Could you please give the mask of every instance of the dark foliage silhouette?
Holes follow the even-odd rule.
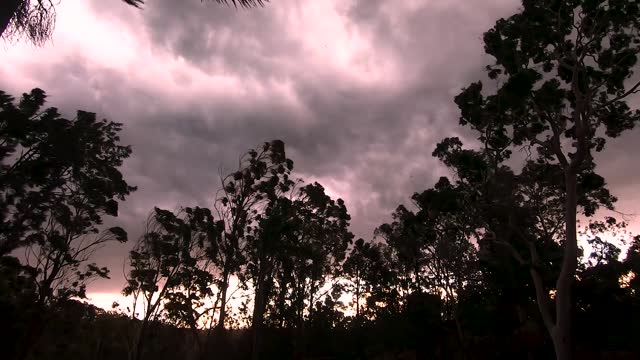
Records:
[[[484,95],[482,82],[471,84],[455,100],[461,111],[460,123],[477,131],[488,152],[492,152],[492,161],[497,164],[509,158],[511,146],[527,146],[535,153],[535,162],[556,167],[557,174],[563,177],[564,224],[562,265],[556,279],[554,299],[550,299],[536,266],[536,245],[529,246],[533,266],[531,271],[537,294],[537,302],[545,325],[553,341],[557,359],[572,359],[572,291],[578,263],[578,246],[576,226],[578,207],[582,206],[585,215],[590,216],[594,210],[581,202],[580,187],[600,184],[604,181],[593,173],[593,152],[603,151],[608,137],[618,137],[623,131],[633,128],[640,119],[640,112],[631,110],[625,99],[638,90],[640,83],[627,84],[633,73],[632,68],[636,64],[640,41],[638,33],[640,8],[635,2],[591,1],[524,1],[521,12],[507,19],[502,19],[484,35],[485,51],[495,58],[495,64],[487,67],[488,76],[500,83],[496,94]]]
[[[56,108],[43,108],[47,95],[40,89],[34,89],[15,103],[12,97],[0,91],[0,171],[0,255],[3,259],[2,266],[11,287],[15,286],[16,296],[26,299],[11,306],[28,305],[29,320],[25,326],[26,334],[17,355],[24,359],[34,347],[46,323],[45,311],[71,298],[84,298],[87,283],[97,277],[108,278],[109,269],[88,262],[96,251],[108,242],[127,242],[127,232],[119,227],[101,228],[104,215],[117,216],[119,203],[136,188],[127,184],[118,169],[131,152],[129,147],[119,145],[119,132],[122,124],[97,119],[95,114],[81,111],[71,121],[60,116]],[[12,292],[7,292],[7,296],[12,297]]]

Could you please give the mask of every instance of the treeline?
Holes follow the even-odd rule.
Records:
[[[4,337],[6,353],[13,359],[85,358],[99,359],[309,358],[562,359],[638,358],[639,308],[640,237],[629,234],[624,221],[611,216],[594,217],[600,209],[613,211],[616,200],[597,171],[594,154],[605,150],[607,141],[634,127],[640,120],[640,112],[626,102],[640,89],[640,83],[629,84],[640,48],[638,3],[633,2],[577,1],[524,1],[520,13],[500,21],[484,35],[485,49],[496,61],[485,69],[496,91],[484,91],[482,81],[468,85],[454,100],[461,112],[460,124],[478,137],[469,148],[457,137],[442,139],[431,153],[451,171],[430,188],[411,196],[411,206],[398,206],[389,223],[378,226],[373,239],[355,239],[349,228],[351,218],[343,200],[331,198],[321,185],[296,178],[283,141],[273,140],[243,154],[236,170],[220,178],[220,189],[208,207],[183,207],[178,211],[154,208],[128,257],[128,273],[123,292],[135,301],[107,311],[80,303],[91,280],[108,277],[109,270],[91,262],[105,243],[128,241],[124,228],[103,229],[102,216],[117,215],[118,203],[135,190],[118,171],[132,149],[119,143],[120,124],[96,119],[95,114],[80,111],[72,121],[61,117],[55,108],[44,109],[46,93],[36,88],[18,100],[0,92],[0,195],[0,307],[9,329]]]

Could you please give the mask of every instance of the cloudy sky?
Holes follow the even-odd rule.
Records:
[[[155,206],[167,208],[209,204],[217,187],[219,169],[231,170],[241,153],[267,140],[282,139],[300,177],[321,182],[332,195],[344,198],[352,216],[352,229],[357,236],[371,238],[374,227],[388,220],[393,209],[415,191],[424,190],[447,171],[429,155],[438,141],[446,136],[470,136],[458,126],[458,113],[452,99],[466,85],[483,77],[483,67],[491,61],[482,51],[481,35],[498,19],[516,12],[518,0],[274,0],[261,9],[237,10],[195,0],[148,0],[143,12],[115,0],[62,0],[58,8],[57,26],[52,41],[40,49],[24,43],[0,45],[0,88],[16,95],[38,86],[48,92],[50,104],[70,116],[76,108],[96,112],[102,117],[124,123],[123,142],[133,146],[133,155],[122,169],[129,183],[140,187],[121,207],[119,218],[109,222],[123,226],[136,238],[148,213]],[[638,211],[640,168],[637,159],[639,129],[614,142],[600,159],[599,171],[606,176],[612,190],[620,198],[619,209],[629,214]],[[89,290],[95,295],[117,293],[123,284],[122,265],[128,246],[106,248],[99,260],[112,268],[112,280],[95,282]]]

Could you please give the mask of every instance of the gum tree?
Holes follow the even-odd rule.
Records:
[[[571,323],[572,303],[572,287],[578,263],[578,248],[576,226],[578,211],[578,178],[585,172],[593,168],[593,153],[603,151],[608,138],[613,138],[634,127],[640,118],[640,113],[627,105],[627,98],[639,90],[640,82],[631,82],[640,44],[638,32],[640,13],[638,2],[593,0],[543,1],[524,0],[520,12],[506,19],[500,19],[493,28],[484,34],[485,51],[495,59],[495,63],[487,67],[488,76],[498,82],[498,90],[492,95],[483,94],[483,84],[479,82],[469,85],[455,100],[461,110],[461,124],[472,128],[480,134],[479,138],[487,148],[498,148],[510,145],[529,147],[540,161],[559,166],[563,178],[564,220],[563,258],[560,272],[556,280],[556,293],[553,299],[536,283],[539,310],[553,341],[557,359],[572,359]]]

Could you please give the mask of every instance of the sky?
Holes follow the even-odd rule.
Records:
[[[411,194],[428,188],[448,171],[430,154],[439,140],[455,135],[470,142],[474,135],[458,125],[459,113],[452,99],[464,86],[484,78],[483,68],[492,61],[483,51],[482,34],[499,19],[517,12],[518,0],[321,0],[273,0],[262,8],[239,10],[197,0],[148,0],[142,12],[117,0],[62,0],[57,7],[57,22],[52,41],[39,48],[24,42],[0,44],[0,89],[17,96],[37,86],[47,91],[49,103],[70,117],[78,109],[96,112],[99,117],[123,123],[122,143],[132,145],[133,153],[122,168],[126,180],[139,189],[120,205],[119,216],[105,223],[122,226],[129,232],[130,244],[106,247],[95,261],[111,268],[111,280],[95,281],[89,288],[89,296],[100,305],[110,304],[124,285],[123,262],[135,238],[139,237],[145,220],[154,206],[168,209],[210,204],[219,185],[218,174],[232,171],[242,153],[272,139],[284,140],[297,177],[320,182],[331,196],[343,198],[352,217],[352,231],[359,237],[371,240],[375,227],[390,220],[390,215],[400,203],[408,204]],[[638,210],[640,170],[638,155],[640,128],[610,142],[608,149],[597,157],[598,168],[619,200],[618,211],[631,214]],[[640,230],[637,219],[630,217],[633,230]]]

